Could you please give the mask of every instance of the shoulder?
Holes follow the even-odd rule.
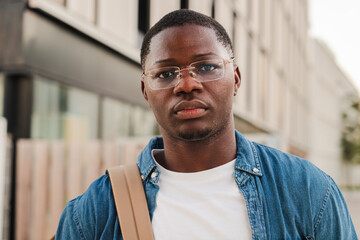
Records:
[[[108,213],[114,209],[114,204],[111,186],[110,179],[108,175],[103,175],[92,183],[84,194],[83,194],[76,199],[77,211],[81,212],[85,219],[84,220],[92,214],[96,214],[96,218],[106,217]]]
[[[97,234],[106,232],[106,226],[113,230],[115,225],[116,227],[117,216],[112,194],[110,180],[108,175],[103,175],[92,183],[87,190],[83,194],[72,200],[68,203],[63,212],[61,217],[56,235],[58,239],[76,238],[85,239],[92,239],[97,238]]]
[[[260,164],[263,174],[262,178],[265,189],[264,190],[278,193],[279,196],[282,196],[284,201],[293,202],[295,206],[311,208],[313,220],[319,212],[322,205],[328,200],[329,194],[334,187],[337,188],[331,177],[307,160],[285,153],[281,151],[258,143],[254,143],[256,149],[259,156]]]
[[[276,195],[281,202],[286,202],[288,206],[292,207],[291,211],[299,213],[307,217],[309,223],[311,222],[313,233],[320,238],[334,239],[333,236],[342,236],[338,239],[352,239],[355,233],[351,218],[344,199],[338,187],[332,178],[309,161],[283,152],[279,150],[257,143],[253,143],[259,156],[261,166],[263,172],[262,181],[265,192]]]
[[[289,154],[265,145],[253,142],[260,159],[260,163],[266,172],[271,173],[276,173],[275,176],[288,177],[295,179],[302,178],[306,178],[317,179],[321,185],[325,183],[330,184],[331,181],[329,176],[324,172],[309,161],[305,159]]]

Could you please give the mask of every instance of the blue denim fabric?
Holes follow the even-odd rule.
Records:
[[[345,202],[342,195],[333,180],[327,175],[308,161],[296,157],[266,146],[248,141],[236,130],[237,150],[237,158],[234,173],[234,177],[238,186],[246,201],[253,239],[304,239],[349,240],[357,239],[353,224]],[[55,239],[122,239],[108,175],[104,175],[94,182],[84,194],[68,203],[62,214]],[[156,195],[158,191],[159,172],[151,156],[151,150],[163,148],[162,138],[153,138],[138,157],[138,165],[141,173],[144,177],[143,182],[146,194],[150,216],[152,220],[156,204]],[[155,178],[150,178],[153,171],[158,173]]]

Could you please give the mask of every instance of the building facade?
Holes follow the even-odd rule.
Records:
[[[234,44],[235,63],[239,65],[242,76],[242,84],[238,95],[234,100],[235,127],[250,138],[276,147],[293,154],[314,159],[316,154],[310,152],[317,148],[307,140],[314,128],[313,114],[317,107],[324,108],[323,104],[313,99],[315,88],[329,83],[322,81],[316,86],[313,79],[328,79],[319,75],[328,72],[327,67],[334,69],[335,62],[328,64],[314,64],[318,62],[332,62],[321,55],[318,45],[308,38],[308,4],[306,0],[285,1],[281,0],[166,0],[140,0],[136,1],[114,0],[19,0],[15,1],[3,0],[2,6],[0,68],[0,112],[8,121],[8,131],[16,138],[37,138],[74,140],[85,139],[113,139],[118,137],[154,135],[159,133],[155,120],[140,91],[140,78],[141,72],[139,54],[141,41],[146,31],[165,14],[178,8],[189,8],[214,17],[226,28]],[[342,101],[342,94],[330,94],[329,98],[338,103]],[[341,76],[343,84],[351,86],[345,75]],[[332,146],[338,146],[336,140]]]
[[[9,120],[9,131],[20,137],[80,139],[93,138],[113,138],[120,136],[152,135],[158,133],[156,124],[139,90],[139,82],[141,71],[139,64],[139,50],[142,39],[147,29],[168,12],[180,8],[189,8],[214,17],[225,27],[234,43],[235,61],[240,67],[242,75],[242,84],[240,92],[234,102],[234,110],[237,129],[267,143],[271,142],[283,150],[306,156],[307,148],[305,139],[307,126],[306,112],[307,108],[305,93],[307,77],[307,1],[255,0],[170,0],[106,1],[92,0],[88,1],[68,0],[22,0],[15,4],[5,1],[7,19],[19,19],[3,23],[4,36],[0,81],[0,93],[5,94],[3,98],[3,115]],[[15,35],[5,24],[11,25],[17,31]],[[21,91],[27,92],[24,97]]]
[[[310,62],[308,92],[310,102],[308,116],[310,121],[308,138],[309,142],[309,160],[333,177],[336,182],[341,186],[360,185],[359,177],[359,169],[357,166],[345,164],[342,158],[341,142],[343,125],[343,114],[348,111],[351,105],[350,100],[358,98],[358,92],[349,78],[339,67],[335,57],[325,43],[315,39],[309,39],[309,58]],[[355,175],[353,170],[358,171]]]
[[[235,113],[236,119],[249,122],[256,126],[256,130],[249,132],[254,139],[274,146],[288,152],[304,157],[308,156],[308,148],[306,140],[308,125],[307,113],[308,105],[306,95],[308,59],[307,52],[308,24],[307,7],[307,1],[300,0],[292,1],[267,1],[257,0],[255,1],[235,1],[236,17],[233,28],[235,32],[234,36],[235,54],[242,73],[242,86],[235,102]],[[229,0],[227,9],[231,9]],[[226,25],[220,17],[219,21]],[[223,12],[223,16],[228,15]]]

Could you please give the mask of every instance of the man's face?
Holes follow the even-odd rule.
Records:
[[[224,77],[218,80],[206,82],[199,82],[186,70],[182,72],[182,76],[176,86],[171,88],[156,90],[150,88],[148,79],[142,79],[142,91],[145,98],[151,107],[160,126],[162,135],[166,135],[172,138],[194,141],[203,140],[221,133],[221,131],[233,124],[232,115],[232,99],[240,85],[240,73],[237,67],[231,63],[227,63],[225,67]],[[189,25],[167,28],[159,33],[152,38],[150,46],[150,50],[144,65],[144,72],[146,73],[152,69],[173,66],[177,66],[181,68],[185,68],[193,62],[218,58],[225,60],[230,60],[229,54],[224,46],[218,41],[214,30],[201,26],[187,24]]]

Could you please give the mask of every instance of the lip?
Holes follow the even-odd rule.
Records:
[[[175,105],[174,108],[174,112],[176,116],[180,119],[192,119],[199,118],[205,115],[208,108],[206,104],[201,101],[197,100],[194,100],[190,101],[182,101]]]

